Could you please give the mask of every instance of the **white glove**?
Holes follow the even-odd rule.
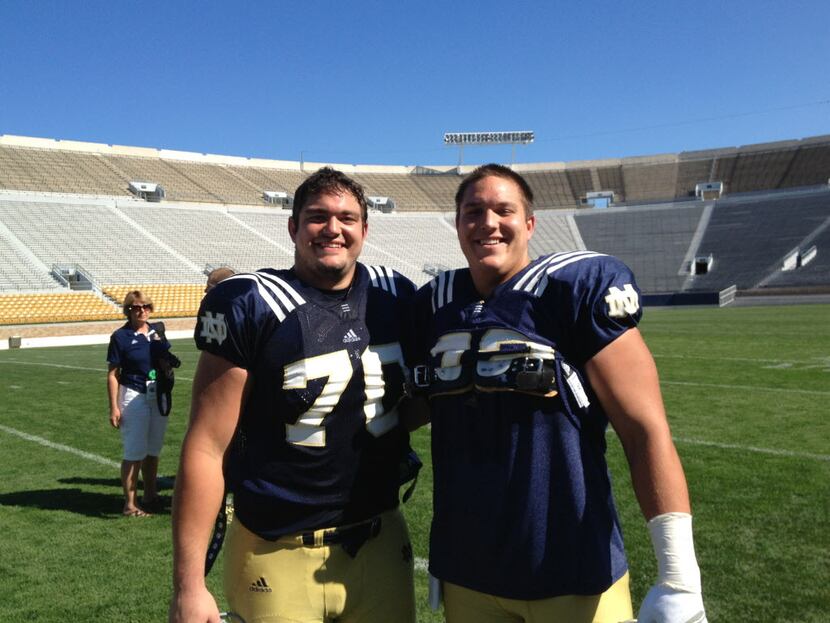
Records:
[[[642,603],[637,619],[638,623],[707,623],[702,597],[700,574],[694,550],[691,515],[684,513],[666,513],[653,518],[647,523],[658,564],[658,581],[649,591]]]

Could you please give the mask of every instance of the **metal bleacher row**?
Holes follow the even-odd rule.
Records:
[[[582,235],[586,248],[599,250],[618,257],[627,263],[637,277],[640,287],[649,292],[669,292],[681,290],[688,272],[681,273],[689,246],[700,219],[703,208],[702,202],[685,202],[677,204],[646,206],[638,208],[585,211],[576,215],[576,222]]]
[[[9,136],[0,136],[0,189],[128,197],[128,182],[143,181],[162,185],[170,202],[264,206],[264,190],[293,192],[308,174],[323,164],[254,159]],[[564,163],[515,164],[536,191],[538,208],[579,208],[588,192],[613,191],[616,203],[639,203],[689,198],[698,182],[722,181],[731,193],[785,189],[826,183],[830,166],[830,135],[799,140],[653,156]],[[392,197],[400,211],[450,211],[459,178],[473,167],[339,166],[365,186],[368,195]]]
[[[699,255],[713,255],[715,264],[708,274],[695,276],[685,287],[689,290],[719,290],[734,284],[741,290],[755,289],[774,278],[777,286],[822,285],[830,284],[830,273],[816,271],[825,261],[830,248],[825,246],[818,255],[821,261],[812,268],[808,265],[802,270],[785,272],[780,270],[782,257],[795,248],[804,247],[815,232],[826,229],[830,218],[830,191],[783,197],[728,197],[716,202],[699,247]]]
[[[151,205],[132,200],[52,198],[20,195],[13,199],[0,194],[0,233],[5,232],[4,254],[17,253],[21,245],[34,260],[15,264],[15,278],[0,282],[0,323],[36,321],[39,314],[21,314],[22,303],[5,295],[29,294],[40,300],[49,290],[56,293],[55,318],[77,317],[77,302],[62,297],[66,292],[49,282],[48,267],[59,264],[80,266],[100,289],[100,294],[85,293],[91,307],[85,318],[120,317],[119,304],[127,290],[137,288],[147,291],[156,301],[157,313],[169,317],[194,315],[203,292],[205,266],[227,265],[246,271],[268,266],[289,267],[293,256],[285,212],[259,208],[224,209],[206,204],[202,209]],[[592,210],[536,210],[537,226],[530,247],[532,257],[552,252],[587,248],[618,256],[632,268],[644,292],[713,291],[735,284],[743,290],[769,284],[778,287],[830,284],[827,245],[830,234],[830,192],[825,188],[796,192],[725,197],[716,202],[673,202]],[[369,218],[369,233],[361,259],[364,263],[391,266],[421,285],[430,278],[424,266],[455,267],[465,264],[456,239],[453,213],[415,214],[373,214]],[[798,271],[780,272],[782,259],[791,249],[815,243],[821,250],[815,262]],[[707,275],[689,275],[689,260],[693,255],[713,255],[714,267]]]
[[[70,266],[82,271],[96,286],[97,294],[85,293],[81,299],[91,302],[87,319],[103,319],[100,304],[104,303],[114,319],[120,317],[119,305],[127,291],[138,288],[153,296],[157,314],[169,317],[194,315],[203,293],[206,266],[230,265],[238,271],[249,271],[264,267],[289,267],[293,261],[293,245],[287,231],[288,213],[265,208],[240,207],[232,210],[206,204],[200,208],[163,206],[128,199],[96,198],[0,193],[0,258],[11,257],[17,262],[4,262],[8,269],[0,280],[0,324],[42,321],[39,314],[29,317],[19,312],[26,304],[8,297],[26,296],[39,307],[45,289],[65,293],[50,275],[53,266]],[[392,266],[421,285],[430,277],[423,269],[425,261],[440,266],[458,266],[464,261],[456,241],[453,226],[439,214],[382,214],[373,212],[369,218],[369,233],[361,259],[365,263]],[[77,318],[75,301],[69,310],[67,298],[55,298],[55,318]],[[26,264],[20,257],[28,255],[34,259]]]
[[[205,267],[227,265],[244,272],[266,266],[289,267],[293,260],[293,245],[287,233],[288,211],[261,204],[262,189],[293,191],[306,175],[303,171],[237,159],[218,163],[152,155],[153,150],[107,148],[97,152],[60,148],[57,142],[49,147],[14,144],[0,135],[0,324],[121,319],[120,301],[129,289],[143,289],[155,299],[157,317],[194,316],[203,292]],[[587,248],[616,255],[632,267],[644,292],[714,291],[735,283],[740,288],[807,286],[830,284],[830,194],[826,185],[830,163],[830,136],[801,141],[656,157],[574,163],[558,167],[517,165],[536,193],[537,229],[529,247],[532,255]],[[395,214],[369,213],[369,233],[361,261],[393,267],[420,285],[431,278],[426,269],[464,265],[454,229],[453,199],[460,177],[453,171],[429,170],[355,171],[344,168],[365,186],[368,194],[394,197],[399,209]],[[166,201],[150,204],[127,193],[125,180],[139,179],[161,182],[167,191]],[[93,284],[92,292],[71,292],[50,275],[54,266],[76,266]],[[717,201],[693,201],[687,189],[703,179],[723,179],[732,192]],[[799,245],[816,244],[818,258],[800,270],[780,272],[781,257]],[[614,206],[603,210],[580,209],[584,194],[601,188],[615,192]],[[700,254],[714,256],[713,269],[706,275],[689,276],[690,259]],[[813,189],[789,189],[794,183]]]

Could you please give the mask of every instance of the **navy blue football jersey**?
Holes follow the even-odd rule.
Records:
[[[408,450],[408,434],[398,420],[396,406],[403,396],[406,371],[401,343],[405,307],[410,307],[415,286],[404,277],[386,268],[358,265],[352,286],[344,292],[327,293],[303,284],[291,270],[266,270],[231,276],[212,289],[202,302],[195,331],[196,347],[224,358],[248,371],[253,381],[241,414],[236,441],[232,447],[227,478],[234,495],[235,514],[247,528],[268,540],[299,531],[355,523],[398,505],[398,466]]]
[[[584,364],[609,343],[637,323],[640,317],[639,291],[629,269],[613,257],[586,251],[541,256],[483,300],[476,291],[468,268],[442,273],[418,292],[416,302],[423,346],[419,359],[426,367],[416,371],[427,380],[432,419],[432,455],[434,470],[434,512],[430,541],[430,572],[438,578],[482,592],[513,599],[542,599],[565,594],[600,594],[625,573],[627,565],[605,457],[607,419],[585,378]]]

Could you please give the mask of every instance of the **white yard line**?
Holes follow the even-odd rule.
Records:
[[[56,450],[72,454],[116,469],[120,467],[120,463],[104,457],[91,453],[63,444],[56,443],[44,438],[26,433],[22,431],[0,424],[0,430],[6,433],[37,444]],[[420,573],[427,573],[428,565],[428,560],[423,558],[415,557],[414,562],[415,570]]]
[[[830,462],[830,456],[818,454],[794,452],[790,451],[722,443],[686,438],[674,438],[678,442],[687,444],[738,450],[777,456],[796,458],[803,458],[825,462]],[[120,463],[107,458],[66,445],[53,442],[44,438],[29,434],[0,424],[0,431],[44,446],[52,449],[68,453],[114,468],[120,467]],[[428,573],[428,560],[417,556],[414,560],[414,567],[416,572],[423,574]]]
[[[825,462],[830,462],[830,455],[826,455],[791,451],[787,450],[764,448],[734,444],[679,437],[673,437],[674,441],[683,444],[695,445],[720,448],[721,449],[731,449],[748,452],[787,457],[808,459]]]
[[[678,442],[682,443],[745,451],[771,455],[801,458],[823,461],[830,461],[830,455],[815,454],[768,448],[749,446],[686,438],[675,438]],[[794,393],[812,395],[830,395],[830,391],[796,389],[726,384],[719,384],[662,380],[661,383],[667,385],[709,387],[724,389],[735,389],[751,391],[763,391],[785,393]],[[119,463],[84,451],[50,441],[43,438],[27,434],[12,428],[0,425],[0,429],[6,432],[51,448],[72,453],[107,465],[119,467]],[[27,362],[7,359],[0,361],[0,363],[14,363],[20,365],[28,365],[63,368],[98,372],[105,373],[105,368],[95,368],[39,362]],[[192,378],[177,375],[177,380],[192,382]]]
[[[0,359],[0,364],[5,363],[11,363],[19,365],[41,366],[48,367],[52,367],[104,373],[108,372],[106,368],[98,368],[84,367],[71,365],[40,362],[30,362],[11,359]],[[177,375],[176,374],[176,380],[187,381],[192,382],[193,378]]]
[[[764,386],[736,385],[678,381],[673,381],[661,380],[661,384],[668,385],[699,387],[708,387],[734,390],[758,391],[825,396],[830,396],[830,391],[798,389],[788,388],[779,388]],[[106,369],[102,368],[93,368],[60,364],[56,364],[40,362],[28,362],[11,359],[0,359],[0,363],[12,363],[20,365],[25,365],[51,367],[92,371],[106,373]],[[177,380],[192,382],[193,378],[176,375]]]
[[[9,434],[44,446],[52,449],[76,455],[89,460],[114,468],[120,468],[120,463],[104,457],[62,444],[56,443],[44,438],[26,433],[10,427],[0,425],[0,430]]]
[[[107,368],[93,368],[70,365],[36,362],[29,362],[11,359],[0,359],[0,364],[5,363],[9,363],[19,365],[25,365],[49,367],[64,368],[69,369],[100,372],[107,373]]]
[[[740,385],[732,384],[723,384],[660,380],[661,385],[669,385],[699,387],[706,387],[735,390],[759,391],[768,392],[798,394],[824,396],[830,396],[830,391],[797,389],[763,386]]]
[[[665,358],[670,359],[687,359],[713,361],[728,361],[758,363],[781,363],[804,364],[811,364],[826,361],[830,358],[826,357],[816,357],[812,359],[805,360],[772,358],[758,358],[736,357],[707,356],[701,355],[671,354],[652,353],[653,357],[657,359]]]

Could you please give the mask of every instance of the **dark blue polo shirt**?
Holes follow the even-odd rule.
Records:
[[[170,345],[166,339],[153,339],[159,337],[152,325],[146,335],[133,330],[129,323],[125,324],[111,335],[107,357],[107,361],[112,365],[120,368],[119,383],[141,393],[146,393],[146,383],[149,373],[152,368],[152,358],[151,349],[158,348],[169,351]]]

